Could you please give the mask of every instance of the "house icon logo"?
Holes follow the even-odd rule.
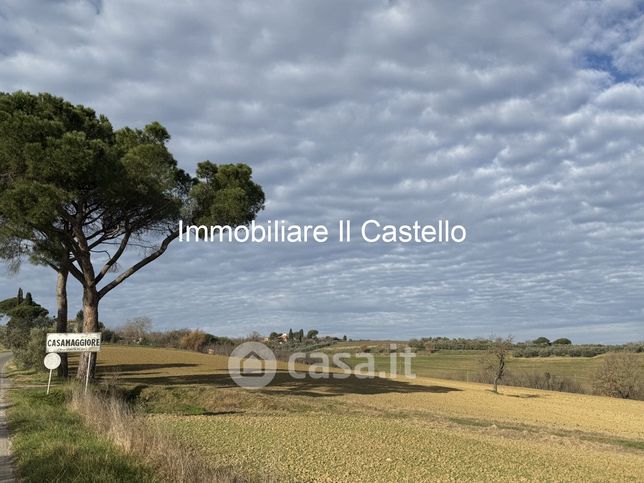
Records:
[[[228,361],[228,369],[231,377],[238,386],[250,389],[258,389],[264,387],[270,383],[275,376],[277,365],[274,353],[264,344],[257,342],[246,342],[236,347],[231,354]]]
[[[241,372],[244,376],[259,375],[264,375],[266,367],[265,362],[258,354],[252,351],[244,357],[241,362]]]

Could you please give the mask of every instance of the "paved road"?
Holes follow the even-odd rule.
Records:
[[[4,483],[15,482],[13,467],[10,449],[9,433],[6,421],[5,411],[8,406],[5,391],[9,383],[7,379],[0,375],[0,483]],[[11,359],[12,355],[10,352],[0,352],[0,372],[4,372],[4,365]]]

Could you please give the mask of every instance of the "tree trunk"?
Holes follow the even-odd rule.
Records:
[[[496,376],[493,383],[493,392],[498,393],[498,384],[500,380],[500,377]]]
[[[99,327],[98,313],[99,297],[96,288],[92,285],[84,288],[83,295],[83,332],[99,332]],[[90,353],[81,353],[77,375],[78,380],[84,381],[88,370],[90,379],[95,377],[96,358],[95,355],[91,357],[92,364],[88,369],[88,363],[90,359]]]
[[[56,291],[57,309],[56,332],[63,333],[67,332],[68,311],[67,288],[67,282],[68,274],[67,270],[62,269],[57,276],[57,289]],[[66,353],[60,353],[61,363],[57,370],[58,377],[68,378],[68,359]]]

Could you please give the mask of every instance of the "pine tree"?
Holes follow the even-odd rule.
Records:
[[[22,303],[24,300],[23,292],[22,288],[19,288],[17,296],[17,301],[18,305],[22,304]]]
[[[61,328],[66,324],[66,278],[68,273],[80,282],[83,292],[84,332],[99,331],[99,303],[106,295],[141,269],[159,258],[181,235],[178,225],[180,218],[187,225],[247,225],[263,209],[265,197],[262,188],[253,181],[251,168],[243,163],[217,165],[208,161],[198,163],[195,178],[182,170],[168,148],[170,135],[160,123],[154,121],[141,129],[123,128],[115,131],[106,116],[100,116],[92,109],[73,104],[48,94],[33,95],[25,92],[0,93],[0,259],[15,260],[16,244],[21,241],[30,259],[51,266],[60,276],[57,298]],[[120,260],[135,247],[147,248],[140,259],[114,276]],[[83,352],[79,360],[77,377],[84,381],[87,371],[93,377],[96,359]],[[102,258],[102,267],[97,265],[97,255]]]

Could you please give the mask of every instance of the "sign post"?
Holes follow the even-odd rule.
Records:
[[[101,332],[94,333],[48,333],[46,341],[46,352],[50,354],[55,353],[84,352],[88,353],[88,367],[86,375],[85,388],[85,394],[87,393],[92,357],[92,353],[99,352],[101,344]],[[60,365],[60,356],[58,356],[59,362]],[[50,371],[50,381],[51,379],[51,369]]]
[[[49,394],[50,390],[51,381],[52,375],[53,370],[59,367],[61,362],[61,358],[58,353],[47,353],[44,359],[44,364],[47,369],[49,369],[49,376],[47,390],[47,395]]]
[[[84,393],[87,394],[88,386],[89,382],[90,370],[91,366],[92,352],[88,352],[88,363],[86,372],[85,389]]]

